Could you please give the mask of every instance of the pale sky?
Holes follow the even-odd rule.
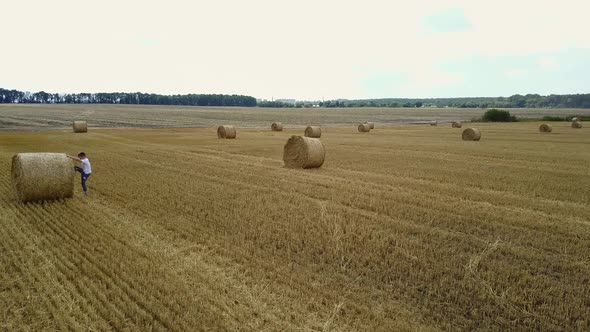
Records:
[[[27,91],[68,92],[149,92],[167,94],[203,93],[243,94],[261,98],[291,98],[303,100],[346,98],[499,96],[532,93],[546,94],[590,93],[590,0],[515,0],[403,1],[241,0],[202,1],[72,0],[0,0],[0,87]]]

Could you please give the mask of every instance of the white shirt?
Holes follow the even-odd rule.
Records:
[[[85,174],[91,174],[91,165],[88,159],[86,158],[82,159],[81,160],[81,167]]]

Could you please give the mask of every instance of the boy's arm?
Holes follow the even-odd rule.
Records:
[[[76,161],[81,162],[81,159],[78,158],[73,156],[67,155],[67,157],[71,159]]]

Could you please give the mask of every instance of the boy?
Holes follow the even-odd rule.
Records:
[[[68,156],[70,158],[81,163],[81,167],[75,166],[74,165],[74,169],[76,172],[80,172],[81,176],[81,183],[84,193],[85,196],[89,195],[88,194],[86,183],[87,179],[90,177],[91,173],[91,165],[89,161],[84,152],[79,152],[78,157]]]

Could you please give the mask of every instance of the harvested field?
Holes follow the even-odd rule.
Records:
[[[212,128],[221,124],[230,123],[240,127],[268,128],[268,123],[281,122],[287,128],[304,128],[309,124],[325,126],[356,126],[360,123],[364,123],[369,119],[381,128],[385,125],[397,125],[411,123],[430,123],[431,119],[443,123],[458,120],[468,121],[474,118],[480,118],[486,110],[482,109],[454,108],[323,108],[316,109],[308,108],[299,109],[269,108],[203,107],[169,106],[84,104],[0,104],[0,130],[37,130],[71,127],[72,119],[88,121],[91,128],[112,127],[157,128],[205,127]],[[564,116],[577,114],[590,116],[590,109],[510,109],[511,114],[521,117],[541,118],[546,115],[557,115]]]
[[[539,123],[476,124],[485,138],[476,144],[462,142],[460,133],[449,125],[381,127],[372,135],[359,135],[355,127],[322,126],[322,141],[328,157],[321,168],[303,170],[283,167],[283,148],[289,136],[302,134],[302,127],[292,128],[293,119],[284,119],[285,131],[270,132],[266,116],[248,123],[265,129],[240,129],[239,140],[217,140],[216,128],[184,129],[91,130],[83,136],[71,133],[71,114],[51,114],[53,120],[67,129],[36,132],[0,132],[0,330],[248,330],[326,331],[507,330],[580,331],[590,328],[590,129],[573,130],[568,123],[552,123],[552,135],[539,135]],[[73,199],[43,203],[18,203],[12,191],[10,175],[11,156],[19,152],[75,152],[86,151],[93,165],[89,197],[83,197],[77,180]],[[115,113],[96,106],[92,124],[125,125],[132,121],[154,127],[151,118],[132,120],[132,112]],[[194,120],[181,109],[165,125],[240,123],[217,118],[223,109]],[[23,111],[22,122],[31,124],[41,108],[33,108],[31,118]],[[378,123],[379,115],[362,113],[351,124],[369,118]],[[8,107],[0,107],[4,122]],[[315,123],[301,115],[301,123]]]

